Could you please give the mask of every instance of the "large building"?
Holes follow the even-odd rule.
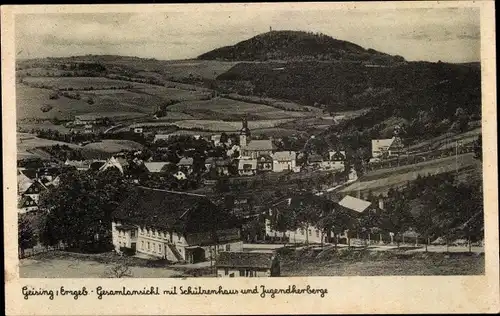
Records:
[[[240,232],[240,224],[236,218],[219,208],[204,196],[195,194],[140,187],[136,187],[116,210],[113,215],[112,228],[112,238],[114,247],[117,252],[124,252],[133,253],[152,258],[166,259],[173,262],[187,262],[192,263],[204,261],[210,258],[215,259],[215,255],[221,251],[242,251],[242,244]]]
[[[259,156],[266,155],[272,155],[275,150],[275,147],[272,140],[252,140],[250,130],[248,127],[248,123],[246,119],[243,119],[242,124],[242,128],[240,131],[240,149],[241,147],[240,155],[243,157],[248,157],[256,160]]]

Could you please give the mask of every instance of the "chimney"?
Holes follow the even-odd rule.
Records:
[[[378,205],[379,208],[383,210],[384,208],[384,202],[383,198],[379,198]]]

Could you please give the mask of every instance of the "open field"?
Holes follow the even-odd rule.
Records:
[[[274,107],[262,104],[252,103],[223,98],[214,98],[210,100],[186,101],[175,104],[169,107],[169,111],[181,112],[190,114],[200,119],[240,119],[244,115],[250,118],[257,119],[275,119],[298,118],[304,117],[308,115],[307,112],[298,112],[281,110]]]
[[[50,89],[59,89],[63,90],[68,89],[78,90],[91,89],[105,89],[116,88],[116,89],[132,87],[142,87],[144,84],[119,80],[117,80],[101,77],[26,77],[22,79],[26,85],[36,87],[41,87],[43,86]]]
[[[385,193],[390,187],[398,187],[404,185],[409,181],[415,180],[418,176],[425,176],[431,174],[436,174],[450,172],[456,169],[456,162],[458,162],[457,166],[459,171],[466,168],[474,166],[478,163],[472,152],[467,154],[459,155],[457,161],[455,156],[438,159],[417,164],[373,171],[366,174],[358,181],[348,186],[340,191],[345,193],[350,192],[365,191],[372,190],[373,194]]]
[[[120,140],[106,139],[99,142],[93,143],[88,144],[82,147],[83,149],[88,150],[88,149],[92,150],[96,150],[109,153],[115,153],[119,152],[123,150],[140,150],[144,147],[142,145],[136,142],[128,140]]]
[[[182,121],[178,121],[174,123],[178,128],[183,129],[196,129],[212,131],[216,131],[235,132],[240,130],[243,124],[239,121],[227,122],[229,121],[205,120],[184,120]],[[261,128],[267,128],[274,127],[289,120],[282,119],[284,120],[271,120],[249,121],[248,126],[251,130]]]
[[[63,119],[70,119],[71,114],[92,112],[93,107],[83,100],[78,100],[61,97],[58,99],[51,100],[49,97],[52,92],[51,90],[38,88],[33,88],[19,83],[16,88],[16,114],[17,120],[27,119],[25,118],[48,119],[54,118]],[[48,106],[52,107],[49,111],[43,112],[41,107]]]
[[[82,148],[75,144],[68,143],[57,141],[39,138],[34,135],[26,133],[17,133],[17,150],[18,160],[25,158],[34,157],[47,158],[44,154],[33,150],[37,148],[50,146],[57,145],[66,145],[71,148]]]

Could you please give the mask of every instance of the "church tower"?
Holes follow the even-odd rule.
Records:
[[[240,131],[240,147],[242,148],[246,147],[250,139],[250,131],[248,127],[248,123],[246,118],[243,118],[242,123],[242,128]]]

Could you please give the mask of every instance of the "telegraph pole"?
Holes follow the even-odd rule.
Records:
[[[458,174],[458,139],[456,142],[455,155],[456,159],[455,159],[456,161],[455,162],[456,166],[455,170],[456,168],[456,174]]]

